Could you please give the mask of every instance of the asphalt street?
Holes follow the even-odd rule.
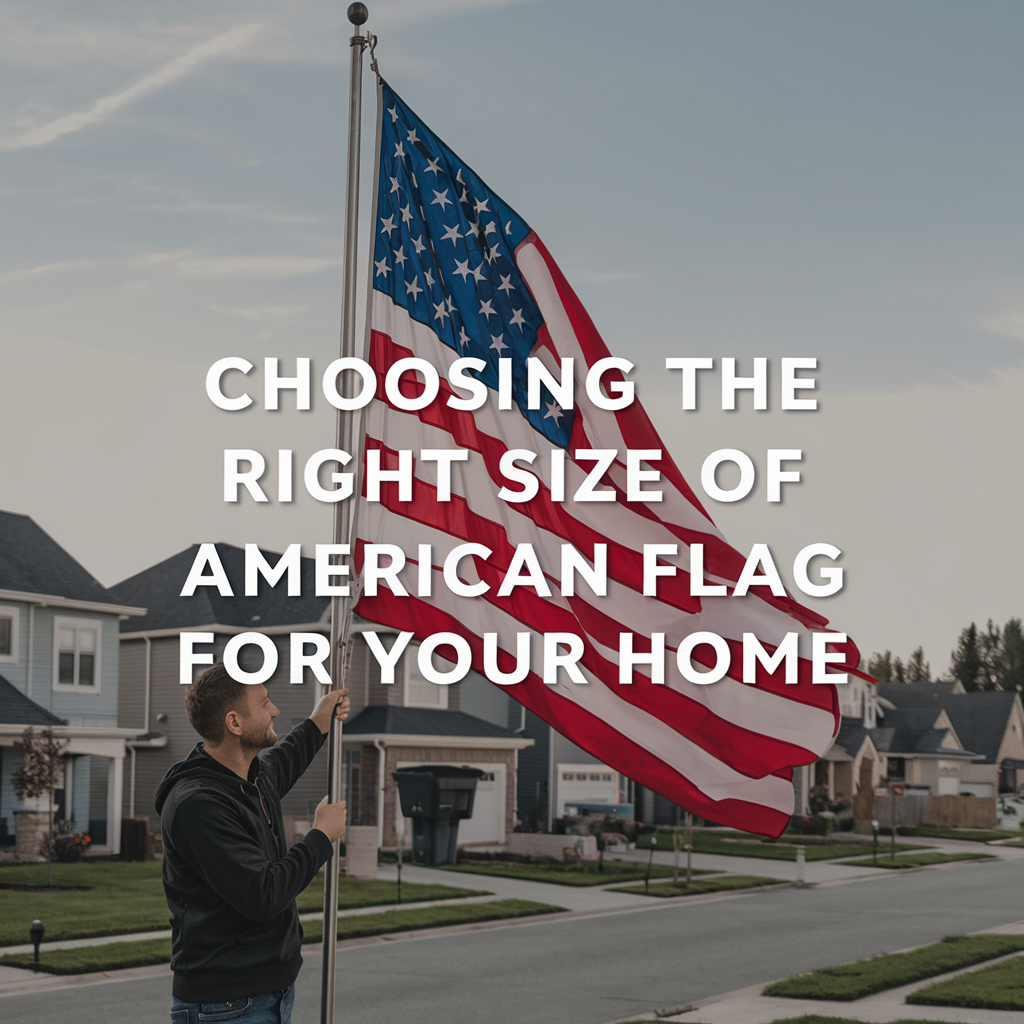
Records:
[[[680,1004],[802,971],[933,941],[947,934],[969,932],[1024,919],[1024,857],[801,889],[789,888],[690,904],[657,905],[652,909],[613,911],[585,918],[533,922],[459,934],[387,942],[339,950],[337,1024],[482,1024],[566,1024],[599,1024],[655,1008]],[[6,997],[0,1001],[0,1018],[20,1024],[46,1024],[63,1018],[86,1024],[166,1022],[170,1001],[170,980],[163,977]],[[318,1022],[320,955],[310,955],[300,977],[294,1024]]]

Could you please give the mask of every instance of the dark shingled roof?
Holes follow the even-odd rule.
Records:
[[[319,622],[330,602],[328,597],[315,597],[314,559],[301,558],[301,596],[288,598],[286,576],[273,588],[260,576],[258,597],[244,597],[244,548],[218,542],[215,547],[235,596],[222,598],[215,586],[199,586],[192,597],[179,596],[200,547],[195,545],[110,588],[110,597],[125,604],[148,608],[148,615],[131,618],[121,623],[122,633],[166,629],[185,629],[214,624],[248,627],[257,630],[272,626],[286,626]],[[275,565],[279,557],[276,553],[262,551],[269,564]]]
[[[951,681],[938,681],[902,684],[898,683],[877,683],[876,694],[900,708],[931,706],[936,708],[936,712],[943,707],[955,684]]]
[[[394,706],[370,706],[363,709],[352,721],[345,724],[344,733],[346,737],[379,734],[452,736],[475,737],[514,737],[518,735],[511,731],[460,711]]]
[[[107,590],[82,566],[28,516],[0,510],[0,589],[60,597],[70,600],[103,603],[116,603]]]
[[[916,754],[940,754],[954,759],[978,752],[970,748],[963,750],[941,746],[947,730],[932,728],[942,708],[930,708],[887,711],[883,723],[872,729],[865,729],[859,721],[842,724],[835,742],[852,756],[856,756],[865,735],[869,735],[879,754],[897,756],[912,756]]]
[[[0,723],[17,725],[38,726],[67,725],[66,721],[37,704],[21,692],[4,677],[0,675]]]
[[[1016,692],[977,692],[954,694],[950,692],[954,683],[882,684],[878,686],[879,694],[901,709],[931,708],[937,716],[939,710],[945,710],[957,734],[965,748],[984,755],[986,763],[995,763],[999,748],[1007,728],[1007,722],[1018,696]]]

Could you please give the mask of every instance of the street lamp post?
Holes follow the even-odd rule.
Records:
[[[648,895],[649,881],[653,858],[653,854],[657,844],[657,836],[652,834],[649,861],[645,878],[645,895]]]
[[[41,920],[35,918],[30,925],[30,935],[34,948],[34,961],[37,965],[40,960],[40,945],[45,932],[45,926]]]

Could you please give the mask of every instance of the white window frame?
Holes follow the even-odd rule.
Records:
[[[98,694],[101,688],[102,668],[102,633],[103,621],[98,619],[61,617],[55,616],[53,622],[52,689],[57,692]],[[96,644],[94,670],[94,684],[90,686],[77,683],[63,684],[59,682],[60,628],[93,629],[96,633]]]
[[[11,619],[11,654],[0,654],[0,663],[13,664],[18,663],[19,659],[20,621],[20,607],[13,605],[0,604],[0,618]]]
[[[423,680],[425,684],[435,688],[439,694],[439,700],[434,703],[426,703],[410,699],[410,668],[416,668],[418,674],[418,666],[419,646],[409,645],[404,653],[403,662],[403,698],[404,706],[440,710],[448,710],[448,686],[436,684]]]

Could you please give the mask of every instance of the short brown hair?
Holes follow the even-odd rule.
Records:
[[[245,685],[231,678],[222,662],[216,663],[202,673],[188,689],[185,696],[185,710],[190,724],[205,741],[216,744],[223,739],[225,731],[225,715],[232,710],[240,711],[246,704]]]

